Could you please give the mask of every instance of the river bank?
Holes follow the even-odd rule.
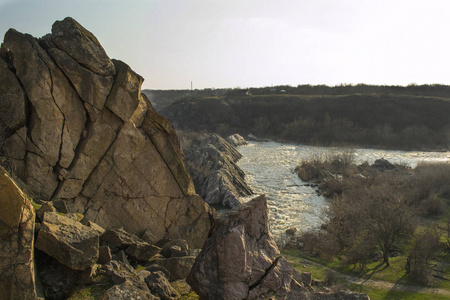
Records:
[[[255,194],[264,193],[268,196],[270,229],[275,236],[282,234],[286,229],[294,227],[302,231],[317,228],[324,222],[324,211],[328,206],[328,201],[323,197],[317,194],[316,189],[308,183],[300,180],[294,171],[295,166],[303,159],[308,159],[314,156],[325,155],[333,151],[338,152],[341,148],[331,148],[300,145],[270,141],[264,142],[250,140],[249,145],[237,147],[239,151],[243,156],[237,165],[246,173],[246,181]],[[434,152],[369,149],[359,148],[354,150],[356,163],[361,163],[366,161],[370,164],[374,163],[376,159],[384,158],[392,163],[407,165],[413,167],[422,162],[437,162],[450,161],[450,152]]]

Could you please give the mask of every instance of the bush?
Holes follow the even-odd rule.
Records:
[[[415,282],[424,283],[428,283],[432,270],[431,265],[431,261],[438,251],[440,247],[439,236],[436,231],[428,230],[420,234],[416,238],[413,247],[408,255],[406,268],[408,275],[409,279]]]
[[[431,196],[421,202],[423,212],[428,216],[439,216],[445,213],[446,209],[446,206],[444,202],[441,198],[436,195],[432,196]]]
[[[321,182],[327,179],[335,179],[338,177],[350,177],[357,173],[357,168],[354,162],[354,150],[349,148],[343,148],[345,149],[331,150],[324,154],[319,154],[314,156],[310,159],[304,160],[295,168],[295,171],[302,181]]]

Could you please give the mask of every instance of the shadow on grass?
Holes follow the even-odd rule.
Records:
[[[362,281],[365,282],[371,279],[374,274],[385,270],[388,266],[383,262],[378,263],[375,267],[362,270],[358,270],[352,269],[351,272],[345,272],[345,270],[342,270],[343,272],[349,274],[347,275],[358,277],[364,280]]]
[[[374,274],[378,272],[380,272],[388,268],[388,264],[387,266],[384,262],[381,262],[373,268],[368,270],[361,277],[362,278],[364,279],[364,282],[371,279]]]
[[[416,286],[412,286],[408,288],[407,285],[405,288],[405,283],[409,281],[407,275],[404,275],[398,279],[394,285],[385,296],[383,299],[399,299],[398,297],[401,295],[406,295],[403,293],[410,293],[412,292],[417,293],[420,289],[420,287]]]

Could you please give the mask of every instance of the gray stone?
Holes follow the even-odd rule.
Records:
[[[173,239],[182,238],[191,246],[198,248],[202,246],[210,229],[213,212],[195,192],[193,184],[184,167],[180,145],[175,131],[170,121],[155,112],[150,102],[140,91],[143,79],[124,63],[119,61],[111,61],[95,36],[70,17],[54,23],[51,34],[39,39],[12,29],[7,32],[0,50],[0,120],[0,135],[6,138],[0,145],[0,158],[23,184],[29,194],[45,201],[57,201],[65,206],[63,213],[81,213],[89,220],[106,229],[122,227],[130,233],[140,235],[150,228],[153,242],[165,238]]]
[[[138,262],[146,262],[148,261],[162,250],[160,248],[142,241],[138,241],[129,246],[125,251],[126,254],[132,259]]]
[[[52,212],[46,212],[36,241],[36,248],[46,253],[57,260],[62,264],[74,270],[84,270],[92,266],[98,259],[99,238],[96,231],[74,220]]]
[[[168,271],[170,275],[169,277],[169,281],[173,281],[181,279],[185,279],[190,273],[195,261],[195,257],[184,256],[186,257],[174,257],[170,258],[154,259],[149,262],[149,264],[154,264],[158,265],[162,267]]]
[[[179,299],[180,297],[179,293],[172,287],[164,273],[160,271],[155,271],[150,273],[145,279],[145,283],[146,281],[148,287],[152,293],[158,296],[163,300],[170,300]]]
[[[111,252],[109,247],[107,246],[100,246],[99,249],[99,257],[97,261],[98,264],[105,264],[109,262],[112,258]]]
[[[11,178],[7,174],[4,169],[0,167],[0,250],[0,290],[0,299],[36,299],[35,282],[35,268],[33,258],[34,251],[33,246],[35,217],[34,210],[31,204]]]
[[[195,137],[200,141],[197,143],[192,143],[183,149],[185,154],[184,159],[187,168],[193,179],[197,193],[199,193],[207,203],[211,204],[224,206],[230,208],[240,204],[239,197],[248,196],[252,194],[250,187],[246,184],[244,172],[238,167],[236,163],[242,156],[233,146],[217,134],[206,134]]]

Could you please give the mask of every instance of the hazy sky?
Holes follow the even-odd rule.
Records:
[[[396,85],[441,83],[450,85],[450,0],[289,0],[146,0],[123,1],[103,0],[0,0],[0,31],[2,35],[11,27],[39,38],[50,32],[53,22],[69,16],[73,17],[97,37],[111,58],[123,60],[146,79],[142,88],[161,89],[188,89],[192,80],[194,88],[252,87],[286,84],[295,86],[299,84],[320,84],[335,85],[343,83],[391,84]]]

